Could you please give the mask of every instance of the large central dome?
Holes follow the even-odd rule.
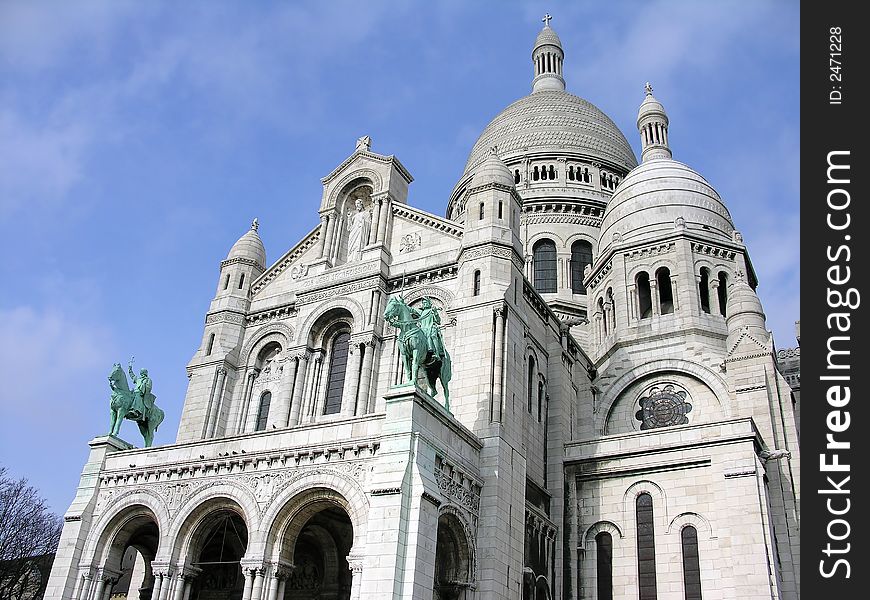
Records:
[[[609,117],[588,101],[562,90],[540,90],[512,103],[491,121],[474,144],[465,167],[466,174],[485,159],[491,148],[496,147],[499,155],[506,162],[521,155],[526,156],[536,151],[568,153],[586,157],[622,168],[627,172],[637,165],[636,158],[626,138]]]

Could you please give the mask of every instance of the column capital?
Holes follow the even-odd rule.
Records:
[[[351,553],[347,555],[346,559],[349,566],[349,570],[355,575],[353,576],[358,576],[362,572],[364,565],[364,556]]]

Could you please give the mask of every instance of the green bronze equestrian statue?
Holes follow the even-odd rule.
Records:
[[[153,440],[154,434],[164,418],[165,414],[155,403],[156,397],[151,391],[153,384],[146,369],[141,369],[138,378],[133,370],[131,358],[128,370],[134,385],[133,390],[129,388],[128,381],[120,363],[115,363],[108,379],[111,392],[110,409],[111,419],[109,435],[117,436],[124,418],[136,421],[144,440],[145,447],[151,447]]]
[[[450,408],[448,384],[452,376],[451,358],[444,346],[440,328],[441,319],[437,309],[428,297],[423,298],[422,308],[418,310],[407,305],[403,298],[397,296],[389,300],[384,315],[387,322],[399,329],[398,339],[399,349],[403,362],[406,379],[405,383],[414,383],[418,372],[421,366],[425,372],[430,393],[434,398],[437,394],[436,380],[440,379],[445,397],[444,406],[449,412]]]

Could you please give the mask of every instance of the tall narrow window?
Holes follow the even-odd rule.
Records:
[[[538,390],[537,409],[538,417],[537,415],[538,423],[542,421],[543,410],[544,396],[544,386],[543,382],[538,382]]]
[[[649,274],[645,272],[641,272],[636,277],[636,287],[638,299],[638,304],[639,314],[641,319],[650,317],[652,313],[652,301]]]
[[[544,239],[537,242],[533,247],[534,285],[535,289],[540,293],[555,293],[557,290],[557,264],[556,247],[553,241],[548,239]]]
[[[661,314],[669,314],[674,312],[673,292],[669,268],[663,267],[656,271],[656,275]]]
[[[653,504],[651,495],[645,492],[638,495],[636,502],[638,570],[639,600],[656,600],[657,595],[653,510]]]
[[[502,219],[503,217],[503,203],[500,199],[498,205],[498,219]]]
[[[481,274],[480,270],[475,270],[473,277],[473,295],[476,296],[480,295],[481,287]]]
[[[230,281],[230,277],[232,276],[228,273],[225,278],[224,285],[223,289],[225,290],[228,288]]]
[[[710,312],[709,276],[710,272],[705,266],[700,271],[699,293],[700,299],[700,303],[702,311],[709,314]]]
[[[341,408],[343,390],[346,373],[349,345],[350,334],[347,332],[342,332],[337,334],[333,340],[330,353],[329,370],[324,410],[324,414],[334,414],[339,412]]]
[[[685,600],[702,600],[699,555],[697,529],[690,525],[683,528],[681,532],[684,584]]]
[[[535,166],[533,170],[533,175],[532,177],[534,181],[538,181],[540,177],[539,172],[539,167]]]
[[[611,328],[615,330],[616,324],[616,310],[612,287],[608,289],[606,294],[609,305],[610,303],[611,321]]]
[[[528,393],[528,413],[531,414],[532,412],[532,408],[534,388],[535,364],[534,358],[530,356],[529,358],[528,371],[528,383],[527,387]]]
[[[207,356],[211,354],[213,350],[215,338],[215,334],[211,333],[208,341],[206,353]]]
[[[255,431],[265,431],[269,413],[271,401],[271,393],[267,391],[262,394],[260,401],[257,418],[255,429]]]
[[[482,220],[484,219],[484,213],[485,207],[484,203],[480,203],[479,206],[479,219]]]
[[[517,168],[514,173],[514,178],[515,184],[519,184],[521,179],[520,176],[520,172]]]
[[[557,176],[557,172],[555,170],[553,165],[549,165],[549,179],[551,180],[555,180]]]
[[[583,274],[586,266],[592,264],[592,247],[590,242],[582,240],[573,243],[571,249],[571,279],[572,293],[585,295],[587,292],[583,282]]]
[[[243,272],[240,276],[238,287],[238,289],[243,289],[244,282],[245,278],[245,274]]]
[[[595,539],[596,543],[597,597],[598,600],[613,600],[612,572],[612,536],[607,532],[600,532]]]
[[[727,289],[727,274],[724,272],[719,272],[718,276],[719,284],[717,292],[718,292],[718,296],[721,315],[726,317]]]
[[[603,298],[599,298],[598,303],[598,311],[601,315],[602,322],[604,335],[606,336],[609,331],[608,326],[607,315],[605,310]]]

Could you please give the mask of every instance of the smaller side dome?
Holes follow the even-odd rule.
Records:
[[[472,179],[469,189],[473,189],[491,183],[496,183],[512,187],[514,186],[514,178],[507,166],[499,159],[493,147],[485,160],[477,169]]]
[[[728,343],[731,347],[736,341],[742,331],[746,330],[758,340],[763,342],[767,340],[766,318],[759,298],[755,291],[751,288],[742,272],[738,272],[733,283],[728,287],[728,298],[726,304],[726,322],[728,329]]]
[[[263,244],[258,232],[259,222],[255,218],[250,229],[242,236],[238,240],[231,248],[227,256],[227,260],[240,258],[254,261],[261,269],[265,269],[266,263],[266,252]]]

